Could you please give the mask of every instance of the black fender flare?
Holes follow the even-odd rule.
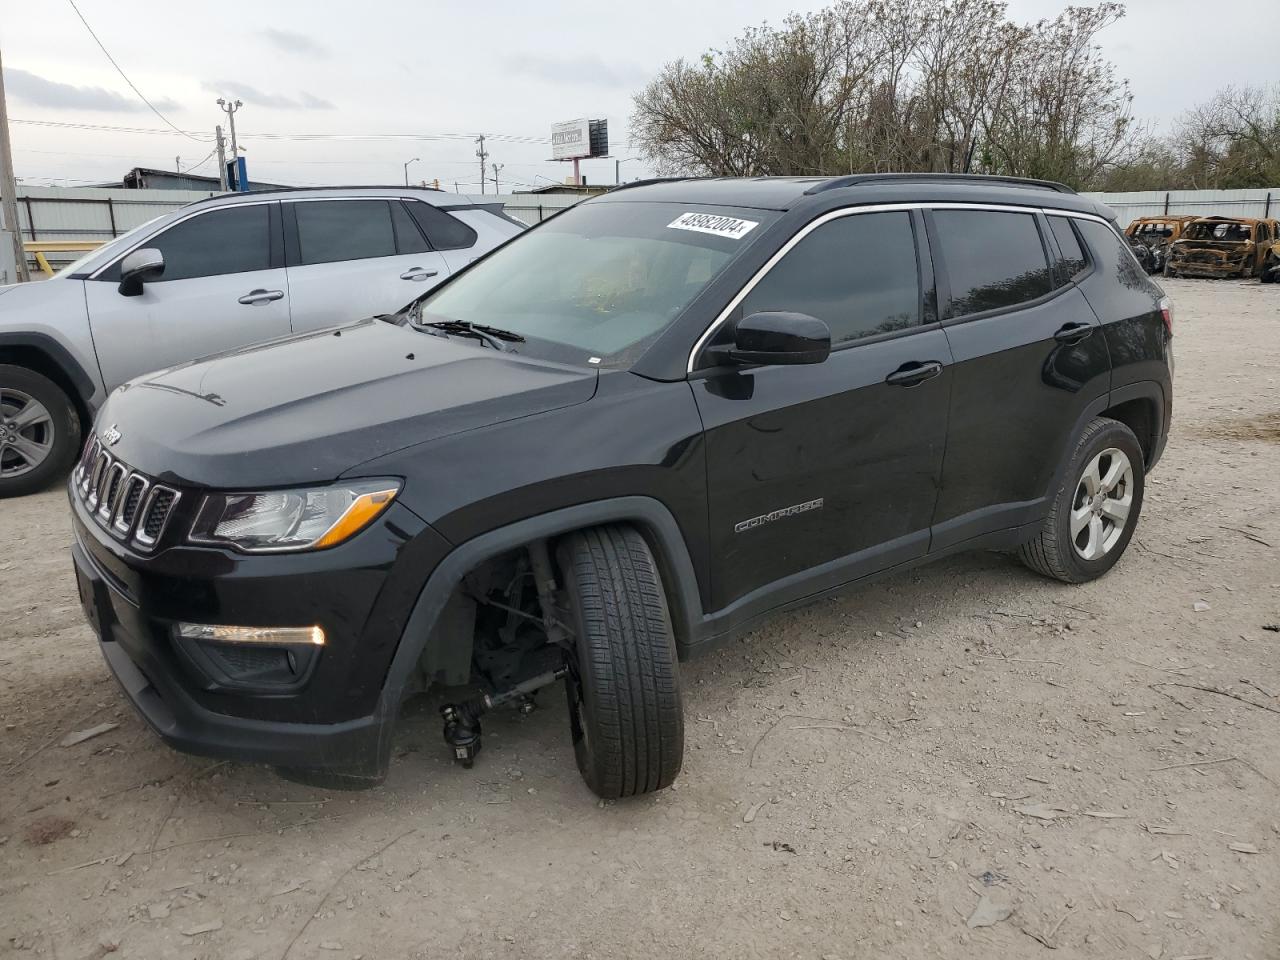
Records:
[[[559,509],[486,532],[453,548],[430,574],[407,621],[383,686],[378,708],[384,718],[394,718],[416,666],[434,635],[433,628],[458,584],[478,564],[523,545],[575,530],[607,523],[629,522],[637,526],[646,538],[663,575],[678,651],[683,655],[697,641],[703,613],[696,573],[683,535],[671,511],[658,500],[645,496],[630,496],[590,502]]]
[[[1150,438],[1152,445],[1152,458],[1147,468],[1153,467],[1162,450],[1162,442],[1166,433],[1166,413],[1167,407],[1164,388],[1157,380],[1141,380],[1115,387],[1108,394],[1098,397],[1085,407],[1076,422],[1072,436],[1077,438],[1092,420],[1114,406],[1137,399],[1151,400],[1155,408],[1154,429],[1155,435]],[[1061,487],[1074,447],[1074,442],[1064,452],[1046,495],[1050,500]]]
[[[26,333],[0,333],[0,349],[8,347],[21,347],[36,350],[46,355],[66,375],[85,407],[92,411],[91,399],[98,392],[93,380],[65,347],[51,336],[35,332]]]

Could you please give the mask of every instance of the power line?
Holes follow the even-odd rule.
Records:
[[[365,134],[250,132],[242,135],[247,139],[306,141],[394,141],[474,140],[477,135],[469,133],[387,133]],[[12,118],[10,123],[56,128],[103,132],[163,135],[171,135],[171,131],[152,128],[131,127],[69,121],[31,120]],[[550,143],[548,139],[520,135],[500,134],[485,134],[487,140],[538,145]],[[201,139],[190,132],[174,127],[176,132],[192,139]],[[203,138],[203,142],[208,142],[208,138]]]
[[[179,169],[179,175],[184,175],[202,166],[211,159],[216,151],[216,146],[213,151],[212,149],[203,159],[192,165],[184,169]]]
[[[68,2],[87,30],[108,60],[142,102],[146,104],[156,116],[175,131],[191,140],[208,142],[208,138],[200,138],[182,130],[174,124],[149,101],[129,78],[112,56],[93,30],[79,9],[74,0],[68,0]]]

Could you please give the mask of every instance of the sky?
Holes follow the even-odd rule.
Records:
[[[631,96],[667,62],[725,45],[745,27],[825,5],[801,0],[652,0],[627,6],[580,0],[458,2],[454,0],[367,0],[360,4],[297,0],[261,0],[250,6],[141,3],[133,0],[76,0],[77,7],[121,69],[164,118],[145,104],[113,67],[67,0],[0,0],[0,39],[17,176],[25,183],[78,185],[118,179],[133,166],[146,166],[214,175],[213,126],[227,120],[215,102],[220,97],[243,100],[235,122],[252,178],[295,185],[402,183],[406,161],[412,182],[439,180],[443,188],[472,194],[481,190],[474,135],[484,132],[502,192],[563,181],[571,166],[548,161],[551,123],[581,117],[606,119],[623,181],[653,173],[627,144]],[[1127,16],[1099,37],[1105,52],[1132,84],[1135,114],[1161,126],[1220,86],[1275,83],[1280,31],[1274,0],[1239,0],[1218,6],[1199,0],[1129,0]],[[1025,22],[1057,14],[1062,0],[1008,0],[1010,19]],[[583,161],[588,183],[614,183],[615,159]]]

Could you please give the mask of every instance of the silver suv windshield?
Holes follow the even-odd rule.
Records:
[[[764,210],[650,202],[584,202],[511,242],[422,301],[420,323],[460,322],[498,328],[524,336],[519,352],[539,353],[568,362],[586,362],[605,367],[628,367],[681,312],[778,214]]]

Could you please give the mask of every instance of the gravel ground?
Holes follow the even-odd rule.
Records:
[[[526,719],[507,712],[486,720],[486,750],[470,773],[451,766],[440,740],[434,701],[412,705],[398,735],[392,772],[384,787],[356,794],[301,788],[259,768],[180,756],[161,745],[127,705],[102,662],[76,603],[65,502],[59,490],[0,504],[0,956],[178,958],[527,957],[1250,958],[1280,958],[1280,634],[1263,628],[1280,622],[1280,288],[1242,282],[1168,281],[1177,308],[1175,428],[1128,556],[1104,580],[1072,589],[1039,579],[1002,554],[955,557],[777,618],[749,636],[685,667],[688,753],[676,787],[632,802],[598,803],[577,778],[560,697]],[[113,730],[65,747],[64,735],[109,722]]]

